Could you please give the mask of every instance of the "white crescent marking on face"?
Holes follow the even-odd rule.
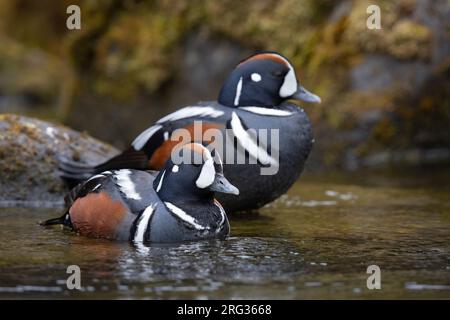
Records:
[[[284,81],[281,87],[280,86],[279,95],[280,97],[285,98],[292,96],[297,90],[298,85],[294,68],[293,67],[287,59],[282,56],[278,54],[273,53],[272,55],[283,60],[285,62],[289,69],[288,73],[285,76]]]
[[[279,93],[280,97],[285,98],[292,96],[297,90],[298,85],[294,70],[290,64],[289,65],[289,69],[290,69],[286,75],[285,76],[284,81],[281,87],[280,88]]]
[[[154,205],[152,204],[146,208],[139,219],[136,230],[134,240],[140,242],[144,241],[144,236],[145,232],[147,229],[150,218],[153,213],[156,206],[156,204]]]
[[[164,202],[168,209],[180,219],[186,222],[191,225],[196,229],[198,230],[202,230],[209,229],[209,227],[206,227],[198,223],[198,221],[193,217],[186,213],[185,211],[169,202]]]
[[[127,198],[137,200],[141,200],[141,196],[136,191],[135,186],[133,182],[130,178],[131,171],[128,169],[121,169],[123,170],[118,170],[115,172],[115,176],[117,180],[117,183],[120,189],[125,195]]]
[[[240,78],[237,85],[236,89],[236,93],[234,101],[234,104],[235,106],[239,105],[240,95],[241,97],[242,85],[243,79],[241,76]]]
[[[212,159],[207,159],[203,165],[199,176],[196,181],[196,183],[197,187],[203,189],[211,185],[214,181],[216,172],[215,173],[214,163]]]
[[[238,143],[246,150],[248,151],[249,155],[257,159],[264,165],[270,165],[268,164],[276,165],[279,163],[267,153],[267,151],[259,147],[249,134],[244,128],[239,118],[235,112],[232,112],[231,127],[234,135],[237,139]]]
[[[204,151],[203,155],[206,159],[203,165],[200,173],[196,181],[196,186],[199,188],[203,189],[211,185],[214,181],[216,172],[214,166],[214,161],[209,150],[202,145],[198,144],[200,147],[204,149]]]

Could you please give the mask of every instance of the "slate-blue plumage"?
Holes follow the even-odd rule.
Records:
[[[226,211],[236,211],[257,209],[286,192],[298,178],[302,171],[313,144],[313,138],[310,120],[304,110],[287,101],[292,99],[310,102],[320,102],[320,98],[304,89],[297,81],[293,67],[286,58],[275,52],[263,52],[251,56],[240,63],[233,71],[225,82],[219,95],[218,101],[202,102],[176,111],[159,120],[136,138],[129,149],[104,163],[94,167],[66,160],[61,161],[60,166],[64,177],[77,180],[85,179],[99,171],[122,168],[161,170],[162,165],[170,156],[171,148],[170,141],[175,131],[181,128],[191,130],[195,121],[201,121],[204,133],[207,129],[214,128],[225,133],[225,129],[230,129],[235,143],[226,145],[222,155],[225,175],[241,192],[237,198],[226,195],[217,195]],[[228,148],[235,149],[238,144],[244,145],[248,140],[259,141],[257,136],[246,137],[240,134],[239,126],[245,129],[266,130],[277,129],[279,134],[279,144],[275,145],[271,139],[265,144],[267,156],[259,158],[250,150],[246,150],[246,157],[256,159],[256,165],[248,162],[244,165],[227,163],[226,156]],[[271,158],[277,162],[278,170],[274,175],[262,175],[260,170],[271,166],[263,161]],[[272,146],[279,155],[272,155]],[[191,141],[199,141],[194,136]]]
[[[216,192],[239,194],[238,189],[231,185],[223,175],[220,157],[213,156],[204,146],[194,143],[182,147],[182,152],[191,152],[201,159],[198,165],[185,163],[175,164],[169,159],[164,168],[157,176],[145,171],[125,169],[108,171],[103,172],[82,183],[72,190],[66,199],[68,209],[62,217],[45,221],[44,225],[62,224],[85,236],[137,242],[156,242],[161,243],[191,241],[210,239],[224,239],[229,233],[229,225],[226,213],[214,196]]]

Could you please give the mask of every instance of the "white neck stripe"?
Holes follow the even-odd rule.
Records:
[[[268,115],[273,116],[284,117],[292,115],[293,113],[289,111],[276,109],[267,108],[252,106],[246,106],[244,107],[239,107],[239,108],[247,111],[250,112],[262,115]]]
[[[191,225],[197,230],[201,230],[210,229],[198,223],[198,221],[193,217],[186,213],[185,211],[169,202],[164,202],[167,208],[180,219],[187,223]]]
[[[218,230],[220,230],[220,226],[222,226],[225,221],[225,212],[223,208],[218,201],[216,201],[215,199],[214,204],[219,208],[221,216],[221,221],[220,221]]]
[[[144,241],[144,236],[145,232],[147,229],[150,218],[152,215],[156,206],[156,203],[155,205],[151,205],[146,208],[139,219],[136,230],[134,240],[140,242]]]
[[[243,127],[241,122],[239,118],[235,112],[232,112],[231,127],[234,135],[237,139],[238,143],[246,150],[248,151],[249,155],[260,161],[264,165],[270,165],[268,164],[277,165],[278,161],[270,156],[267,151],[259,147],[249,134]]]

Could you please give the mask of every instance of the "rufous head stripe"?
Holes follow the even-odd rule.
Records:
[[[257,60],[271,60],[281,64],[285,65],[289,67],[290,65],[288,61],[284,58],[277,54],[271,53],[260,53],[262,54],[257,54],[252,56],[238,64],[238,67],[247,62]]]

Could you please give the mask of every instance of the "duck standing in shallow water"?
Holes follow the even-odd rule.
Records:
[[[218,195],[219,200],[227,211],[237,211],[257,209],[270,202],[286,192],[298,178],[303,170],[305,162],[312,148],[313,139],[310,121],[304,110],[286,101],[293,99],[316,103],[321,101],[319,97],[309,92],[299,84],[292,64],[280,54],[275,52],[263,52],[252,55],[237,65],[223,85],[217,101],[204,102],[183,108],[164,117],[140,134],[133,142],[129,149],[102,164],[91,166],[67,160],[61,159],[60,164],[62,176],[68,179],[82,180],[87,179],[92,175],[106,170],[129,168],[145,170],[161,170],[169,157],[172,149],[177,143],[172,136],[177,129],[184,129],[191,133],[195,130],[195,123],[201,123],[201,130],[203,134],[210,129],[220,130],[224,136],[231,135],[234,142],[226,144],[221,155],[224,160],[224,172],[230,182],[240,190],[240,196],[234,197],[224,194]],[[261,143],[259,136],[247,132],[249,128],[258,133],[265,129],[267,133],[277,130],[278,136],[276,140],[269,139]],[[246,160],[244,164],[229,161],[226,154],[231,151],[238,153],[242,149]],[[200,141],[192,133],[191,141],[204,142],[204,137],[200,134]],[[273,169],[270,174],[262,174],[263,169]]]
[[[156,177],[145,171],[125,169],[102,172],[74,188],[66,199],[68,209],[62,217],[45,221],[43,225],[61,224],[69,227],[81,235],[109,239],[165,243],[211,239],[224,239],[229,233],[229,224],[225,211],[214,197],[215,192],[239,195],[239,190],[224,177],[220,158],[217,154],[213,157],[209,150],[200,144],[192,143],[182,146],[180,153],[192,157],[192,164],[186,163],[174,164],[170,158]]]

